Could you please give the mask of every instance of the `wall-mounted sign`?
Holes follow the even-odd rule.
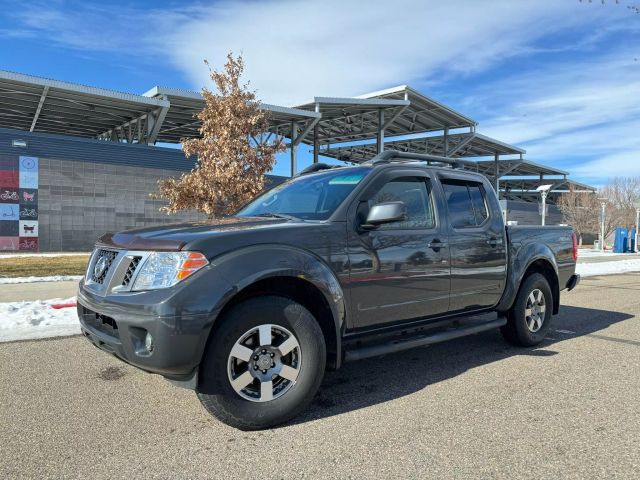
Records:
[[[38,251],[38,158],[26,156],[0,156],[0,250],[15,250]]]

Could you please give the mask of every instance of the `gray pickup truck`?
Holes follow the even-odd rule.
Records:
[[[505,227],[497,197],[485,176],[461,169],[458,160],[386,151],[369,162],[353,167],[333,167],[319,163],[255,199],[231,217],[198,223],[170,225],[105,235],[99,239],[79,288],[78,311],[84,336],[99,348],[145,371],[160,374],[177,384],[195,390],[204,407],[221,421],[241,429],[263,429],[292,419],[309,404],[320,385],[326,368],[337,369],[344,362],[402,351],[499,327],[508,342],[527,347],[541,343],[560,304],[560,290],[574,288],[580,279],[575,273],[577,254],[576,238],[570,227]]]

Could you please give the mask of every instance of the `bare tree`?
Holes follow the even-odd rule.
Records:
[[[640,177],[616,177],[611,180],[595,194],[591,193],[572,191],[561,196],[558,202],[558,207],[562,212],[565,222],[571,225],[577,233],[580,243],[582,243],[582,235],[586,233],[600,233],[600,225],[601,199],[605,199],[606,203],[605,208],[604,237],[606,239],[613,233],[616,227],[623,227],[630,228],[634,226],[635,220],[635,204],[640,198]]]
[[[640,200],[640,177],[617,177],[610,180],[600,191],[600,196],[608,199],[612,206],[614,218],[617,224],[614,226],[631,227],[635,224],[635,203]]]
[[[265,174],[273,168],[276,153],[284,149],[283,141],[268,133],[268,113],[261,109],[254,92],[249,89],[248,84],[240,84],[240,78],[245,67],[241,56],[235,57],[229,52],[223,71],[213,70],[205,60],[216,89],[215,93],[204,87],[201,92],[205,103],[204,109],[196,115],[201,123],[200,131],[201,137],[183,140],[183,150],[186,156],[196,155],[197,161],[195,168],[178,179],[166,179],[159,182],[159,192],[153,196],[167,199],[168,203],[162,210],[168,213],[191,209],[206,213],[210,218],[231,213],[262,191],[264,187]]]
[[[562,194],[559,199],[557,205],[562,213],[565,222],[573,227],[578,237],[579,244],[582,245],[582,236],[586,233],[595,233],[599,231],[599,219],[598,214],[600,206],[596,194],[591,192],[580,192],[572,190],[568,193]]]

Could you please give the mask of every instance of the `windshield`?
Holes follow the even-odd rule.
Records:
[[[364,167],[346,169],[337,169],[295,178],[273,188],[254,200],[238,212],[236,216],[254,216],[283,215],[312,220],[327,220],[350,193],[372,169]]]

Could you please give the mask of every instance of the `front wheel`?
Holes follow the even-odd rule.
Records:
[[[199,400],[209,412],[224,423],[243,430],[253,430],[267,428],[287,421],[302,411],[313,398],[323,378],[326,360],[326,350],[323,334],[315,318],[305,307],[294,301],[280,297],[269,296],[246,300],[236,305],[221,319],[222,323],[209,343],[201,367],[201,381],[198,391]]]
[[[549,327],[552,314],[552,307],[553,303],[551,289],[547,280],[542,274],[534,273],[525,279],[519,290],[514,303],[507,316],[507,324],[501,327],[501,331],[506,340],[516,345],[523,346],[534,346],[539,344],[545,337]]]

